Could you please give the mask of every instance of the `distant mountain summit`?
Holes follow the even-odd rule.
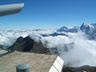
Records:
[[[87,24],[83,23],[80,28],[82,32],[84,32],[87,36],[89,39],[96,40],[96,24]]]
[[[79,31],[79,27],[73,26],[75,27],[68,27],[64,26],[57,30],[59,32],[70,32],[75,33]]]
[[[82,31],[86,33],[93,30],[94,29],[94,25],[90,24],[87,24],[83,23],[80,28],[81,30]]]
[[[92,40],[96,40],[96,23],[88,24],[84,23],[79,27],[74,26],[76,27],[68,27],[64,26],[57,30],[57,32],[65,32],[68,33],[66,32],[75,33],[80,32],[80,31],[85,33],[88,39]],[[65,36],[66,36],[66,35],[65,34]]]

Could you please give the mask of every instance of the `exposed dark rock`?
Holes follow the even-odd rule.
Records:
[[[63,68],[63,72],[96,72],[96,67],[85,65],[86,66],[78,67],[65,67]]]
[[[16,50],[20,51],[24,51],[25,52],[30,51],[30,49],[34,46],[32,45],[34,41],[29,37],[23,38],[24,37],[19,37],[16,41],[12,46],[7,49],[10,49],[12,51]],[[31,45],[30,46],[30,44],[31,44]]]
[[[23,37],[19,37],[16,41],[12,46],[8,48],[8,50],[15,51],[15,50],[20,51],[27,52],[31,52],[45,54],[50,54],[50,50],[49,49],[44,47],[41,41],[37,42],[32,39],[32,38],[28,36],[24,38]]]
[[[53,36],[53,37],[62,35],[63,36],[67,36],[68,38],[68,35],[63,33],[57,32],[55,32],[51,34],[40,34],[44,37]]]

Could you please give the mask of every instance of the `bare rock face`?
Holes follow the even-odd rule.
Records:
[[[96,67],[85,65],[86,66],[78,67],[65,67],[63,68],[63,72],[96,72]]]
[[[37,42],[32,39],[32,38],[28,36],[24,38],[23,37],[19,37],[16,41],[12,46],[8,48],[8,50],[15,51],[15,50],[19,51],[28,52],[38,53],[45,54],[50,54],[50,50],[49,49],[44,47],[41,41]]]

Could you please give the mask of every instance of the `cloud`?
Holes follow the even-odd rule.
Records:
[[[61,58],[65,61],[65,65],[72,66],[76,66],[89,65],[96,66],[96,41],[94,40],[88,40],[85,34],[81,32],[75,33],[65,33],[69,36],[64,36],[60,35],[53,37],[54,36],[43,37],[39,34],[50,34],[57,31],[53,30],[36,30],[38,31],[34,30],[35,31],[31,30],[7,30],[3,31],[5,30],[0,30],[0,45],[7,46],[11,46],[16,40],[19,36],[21,36],[25,37],[29,35],[31,38],[37,41],[39,41],[39,39],[41,40],[44,45],[48,48],[57,48],[58,51]]]
[[[19,37],[22,36],[22,37],[25,37],[29,35],[30,36],[34,37],[33,39],[36,40],[40,36],[40,34],[49,34],[52,33],[57,30],[40,30],[38,31],[38,30],[16,30],[15,28],[14,30],[0,30],[0,47],[3,46],[3,48],[7,48],[10,46],[16,41],[16,39]],[[36,35],[39,35],[39,36]],[[37,36],[37,37],[36,36]]]
[[[60,55],[63,59],[65,61],[65,65],[70,66],[74,66],[75,67],[85,65],[89,65],[96,66],[96,60],[95,62],[96,58],[96,44],[95,46],[96,42],[96,41],[90,40],[87,39],[86,35],[81,32],[77,33],[71,33],[67,34],[69,35],[69,37],[63,36],[51,37],[53,36],[47,37],[46,37],[43,39],[48,41],[47,47],[52,48],[57,48],[57,50],[58,50]]]

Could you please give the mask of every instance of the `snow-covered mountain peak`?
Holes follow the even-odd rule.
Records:
[[[74,33],[79,31],[80,30],[79,27],[73,26],[75,27],[68,27],[64,26],[57,30],[59,32],[70,32]]]
[[[86,31],[92,30],[94,27],[94,25],[90,24],[83,23],[80,28],[81,30],[85,32]]]
[[[95,26],[91,24],[89,24],[84,23],[80,26],[87,27],[93,28]]]

